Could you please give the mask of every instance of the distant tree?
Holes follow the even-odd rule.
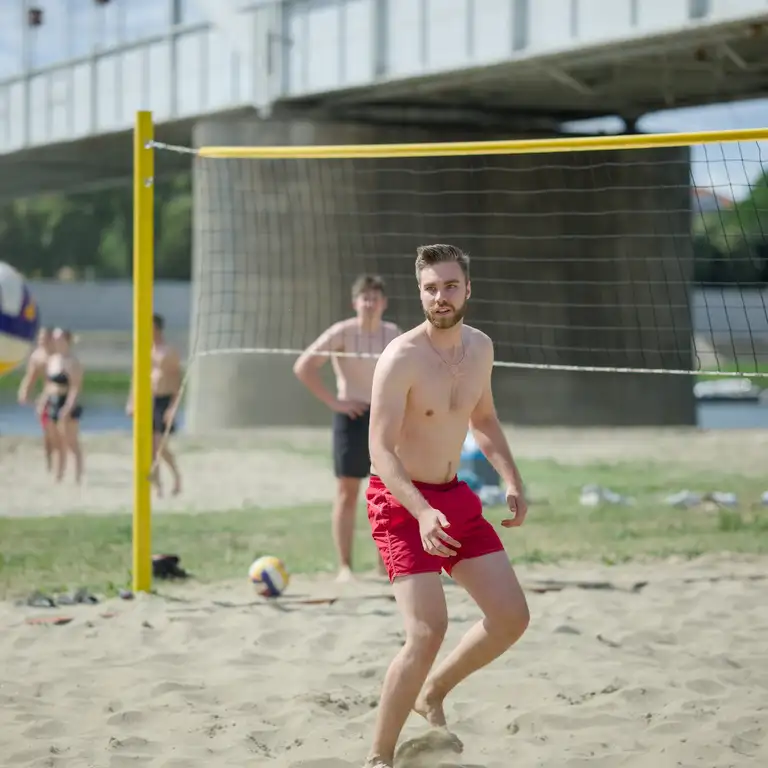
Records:
[[[0,207],[0,251],[4,259],[29,276],[54,278],[64,269],[72,270],[79,279],[86,276],[98,279],[117,279],[130,277],[132,266],[132,230],[133,212],[132,191],[129,186],[123,185],[114,189],[67,195],[47,195],[32,199],[17,200]],[[155,255],[156,278],[188,280],[191,274],[191,174],[185,173],[159,183],[155,193],[156,212]]]
[[[750,194],[742,200],[735,202],[733,206],[695,216],[693,226],[695,273],[697,282],[750,285],[764,284],[768,278],[768,173],[766,170],[751,186]]]
[[[191,178],[189,174],[180,175],[167,184],[161,187],[162,204],[158,207],[156,229],[156,278],[161,279],[186,280],[191,279],[192,229],[192,201]]]

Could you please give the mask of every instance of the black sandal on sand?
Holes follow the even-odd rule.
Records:
[[[56,597],[56,605],[94,604],[98,604],[99,602],[98,598],[88,591],[86,587],[81,587],[72,595],[63,594]]]
[[[191,575],[180,566],[180,556],[171,554],[160,554],[158,555],[152,555],[152,569],[154,578],[171,580],[176,579],[189,579]]]
[[[36,590],[29,595],[22,603],[29,607],[42,608],[54,608],[57,604],[53,598],[41,592]]]

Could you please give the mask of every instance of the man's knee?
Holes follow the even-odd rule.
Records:
[[[440,649],[446,633],[448,625],[448,616],[435,615],[429,619],[416,622],[409,626],[406,633],[406,647],[413,653],[420,655],[434,657]]]
[[[530,623],[530,614],[527,602],[522,592],[511,600],[501,609],[485,617],[487,631],[507,640],[511,644],[515,642],[524,634]]]
[[[471,594],[484,614],[486,631],[501,639],[507,640],[510,644],[516,641],[527,629],[530,619],[529,611],[525,595],[505,553],[501,551],[463,561],[456,565],[452,575]]]
[[[360,480],[356,478],[340,477],[337,484],[337,498],[342,508],[349,508],[356,505],[359,493]]]

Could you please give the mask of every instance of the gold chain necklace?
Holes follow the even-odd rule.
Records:
[[[429,345],[442,362],[449,368],[451,375],[455,376],[458,368],[465,358],[466,350],[462,333],[461,348],[461,356],[459,360],[454,363],[448,362],[440,353],[434,345],[428,333],[426,334]]]

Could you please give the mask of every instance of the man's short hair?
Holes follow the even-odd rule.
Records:
[[[376,291],[381,292],[382,296],[386,296],[386,287],[384,279],[381,276],[368,274],[362,274],[354,282],[352,286],[352,298],[354,299],[363,294],[370,291]]]
[[[165,326],[165,321],[163,316],[159,314],[153,314],[153,327],[159,331],[163,331]]]
[[[415,270],[417,281],[420,281],[420,274],[424,268],[440,263],[445,263],[454,262],[459,265],[467,281],[469,281],[469,256],[456,246],[445,244],[431,244],[417,247],[417,255],[415,263]]]

